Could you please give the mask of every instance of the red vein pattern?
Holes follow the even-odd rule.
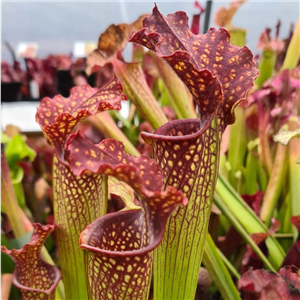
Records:
[[[149,291],[151,276],[153,256],[152,250],[159,244],[163,237],[166,220],[178,205],[183,204],[185,197],[172,188],[168,188],[165,192],[155,192],[152,197],[140,199],[142,209],[114,213],[103,216],[87,227],[82,233],[80,239],[81,248],[87,249],[86,260],[86,265],[91,294],[91,299],[147,299]]]
[[[33,234],[29,243],[25,245],[19,250],[11,249],[13,250],[8,250],[5,246],[1,246],[1,251],[11,257],[15,262],[15,268],[13,280],[13,284],[20,289],[24,300],[47,299],[51,300],[55,298],[55,289],[61,278],[61,274],[58,268],[43,261],[40,257],[40,252],[46,239],[53,230],[58,227],[56,224],[43,226],[38,223],[33,224],[34,230]]]
[[[163,184],[162,172],[154,160],[144,156],[138,157],[132,157],[125,153],[123,143],[113,140],[104,140],[97,146],[86,140],[78,133],[71,136],[67,146],[69,153],[69,164],[75,175],[81,176],[87,172],[90,172],[113,176],[131,186],[140,199],[141,209],[131,211],[112,213],[99,218],[82,232],[80,240],[81,248],[88,250],[86,257],[86,265],[92,299],[131,299],[145,299],[149,289],[152,261],[152,251],[160,242],[163,236],[166,220],[178,205],[187,203],[186,197],[180,192],[169,186],[163,193],[161,189]]]
[[[87,116],[103,109],[119,108],[120,102],[123,97],[121,86],[115,77],[114,81],[98,92],[87,87],[80,90],[72,90],[69,100],[58,96],[52,100],[44,99],[37,113],[37,119],[50,142],[55,147],[56,153],[54,161],[54,176],[53,180],[55,221],[60,224],[61,229],[58,233],[58,243],[61,259],[61,265],[65,284],[68,288],[67,297],[72,298],[76,297],[85,298],[85,288],[82,283],[83,279],[83,265],[77,244],[79,232],[87,225],[99,216],[103,215],[106,209],[107,175],[112,176],[130,185],[140,198],[141,204],[141,209],[121,214],[120,224],[125,224],[126,228],[120,227],[120,234],[125,242],[119,249],[124,252],[132,251],[127,255],[136,261],[140,259],[140,263],[133,262],[128,265],[128,259],[123,258],[123,253],[118,261],[119,266],[127,265],[126,272],[130,273],[132,267],[142,276],[136,280],[128,274],[119,273],[120,279],[115,283],[111,281],[105,285],[105,280],[100,287],[98,282],[107,272],[107,266],[103,259],[99,265],[100,258],[92,252],[87,255],[86,268],[92,299],[109,299],[112,289],[117,292],[113,294],[114,299],[129,298],[134,300],[135,294],[138,300],[148,294],[150,285],[152,260],[152,251],[162,239],[165,224],[168,217],[179,204],[187,204],[186,198],[172,187],[161,192],[163,183],[161,170],[155,162],[147,157],[131,157],[125,153],[123,144],[113,140],[105,140],[97,146],[83,138],[80,133],[71,134],[77,124]],[[98,228],[91,225],[83,233],[81,240],[89,242],[89,235],[94,236],[102,227]],[[106,223],[101,225],[110,229],[115,216],[119,217],[119,213],[106,216],[97,220],[95,224],[105,219]],[[111,255],[115,256],[118,251],[113,245],[113,241],[109,241]],[[108,89],[114,102],[101,101],[108,96]],[[135,216],[132,223],[128,224],[128,215]],[[132,243],[127,240],[133,233],[135,238]],[[74,291],[70,288],[73,284],[77,287]],[[108,237],[104,235],[102,241],[106,241]],[[92,243],[89,247],[96,246]],[[85,248],[85,244],[80,247]],[[140,253],[135,252],[139,249]]]
[[[165,299],[190,299],[194,297],[211,207],[218,167],[220,138],[227,125],[234,122],[234,108],[246,95],[253,85],[253,81],[258,75],[251,51],[247,47],[239,48],[230,44],[230,37],[227,31],[223,29],[216,30],[212,28],[204,35],[194,35],[188,28],[188,18],[184,12],[177,12],[164,17],[155,6],[152,15],[144,19],[144,28],[131,34],[131,41],[145,46],[167,61],[179,77],[188,87],[199,110],[200,120],[190,119],[170,122],[156,130],[153,134],[144,133],[142,136],[148,144],[153,146],[155,159],[163,170],[164,186],[170,185],[181,190],[189,200],[188,206],[178,208],[168,221],[166,228],[166,234],[161,244],[155,252],[154,267],[154,297]]]
[[[74,299],[79,297],[83,299],[87,297],[86,291],[86,287],[81,284],[85,282],[84,259],[83,254],[79,247],[78,242],[81,231],[89,224],[102,215],[106,214],[107,186],[107,177],[96,174],[88,174],[81,176],[76,176],[71,172],[69,167],[62,164],[55,156],[54,160],[53,173],[54,206],[55,222],[61,227],[57,231],[57,240],[60,257],[60,263],[62,271],[64,283],[66,290],[66,295],[68,299]],[[67,287],[74,287],[70,289]]]
[[[78,298],[83,299],[87,298],[87,293],[85,284],[84,263],[83,253],[79,248],[78,241],[81,231],[98,217],[106,213],[107,199],[107,177],[95,174],[87,174],[81,177],[74,176],[70,170],[66,158],[65,146],[71,133],[76,130],[75,126],[89,116],[105,110],[121,108],[121,101],[127,98],[122,92],[123,87],[115,76],[112,80],[100,89],[92,88],[88,85],[72,88],[69,98],[65,98],[59,95],[52,99],[44,98],[37,110],[36,119],[50,143],[55,149],[56,154],[54,160],[53,174],[54,206],[55,222],[59,225],[58,236],[58,247],[60,255],[60,261],[65,287],[66,297],[70,299]]]
[[[52,99],[48,98],[44,98],[38,108],[36,115],[36,119],[50,143],[55,149],[58,157],[60,161],[64,162],[64,148],[67,138],[77,125],[90,115],[94,115],[99,112],[114,109],[119,110],[121,107],[121,101],[127,99],[125,95],[122,92],[122,86],[116,76],[110,82],[100,89],[94,88],[87,85],[72,88],[70,94],[70,98],[65,98],[60,95],[56,96]]]
[[[141,135],[147,143],[152,145],[156,160],[163,170],[164,186],[170,185],[183,192],[189,200],[188,207],[180,207],[168,220],[165,237],[155,253],[154,276],[156,284],[160,290],[159,296],[165,299],[190,299],[195,291],[191,290],[191,282],[195,281],[195,289],[197,284],[197,279],[210,212],[218,165],[219,137],[215,119],[213,125],[200,131],[199,119],[184,119],[170,122],[156,130],[153,134],[145,133]],[[164,285],[168,280],[172,282]]]

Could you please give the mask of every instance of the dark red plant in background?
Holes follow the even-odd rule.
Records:
[[[195,1],[194,5],[196,9],[198,9],[201,11],[197,14],[193,15],[193,17],[191,27],[191,32],[196,35],[200,33],[200,21],[201,15],[205,13],[206,10],[197,2],[199,1]]]
[[[242,291],[243,299],[246,300],[273,299],[290,300],[298,300],[300,296],[299,297],[300,285],[300,280],[298,274],[292,273],[291,268],[281,268],[277,274],[276,273],[260,269],[261,270],[250,270],[243,274],[238,283],[238,288]]]
[[[241,236],[233,226],[230,226],[228,230],[227,231],[225,236],[220,236],[218,239],[218,243],[217,243],[219,248],[226,257],[229,257],[234,251],[240,245],[243,240],[242,236]],[[258,192],[252,195],[242,195],[242,197],[245,201],[258,216],[259,214],[260,206],[262,199],[263,195],[263,191],[258,191]]]
[[[288,118],[293,115],[297,115],[297,106],[298,92],[300,85],[300,80],[293,77],[289,70],[284,70],[276,77],[266,82],[261,90],[257,91],[248,97],[248,105],[253,107],[254,109],[250,110],[245,123],[251,128],[257,130],[261,143],[261,151],[259,151],[262,163],[266,166],[266,168],[270,173],[272,165],[271,161],[272,157],[271,149],[273,143],[271,136],[278,132],[281,127],[286,123]]]
[[[243,274],[249,270],[250,269],[262,269],[263,267],[263,263],[259,258],[255,252],[247,244],[247,251],[244,256],[242,263],[241,270],[241,274]],[[269,229],[267,233],[256,233],[251,235],[252,238],[266,256],[268,256],[268,249],[265,242],[266,238],[276,232],[280,226],[280,222],[276,219],[272,219],[272,225]]]
[[[11,83],[12,82],[20,82],[24,83],[26,80],[26,74],[20,67],[20,65],[16,60],[13,65],[11,65],[7,62],[5,61],[1,61],[1,82]]]
[[[291,222],[295,227],[298,233],[298,236],[296,240],[292,245],[288,251],[284,261],[283,260],[282,267],[287,266],[292,266],[291,268],[293,272],[298,272],[298,271],[300,268],[300,216],[294,216],[290,218]]]

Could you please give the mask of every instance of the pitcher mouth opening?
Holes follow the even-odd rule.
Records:
[[[24,285],[20,283],[15,273],[17,272],[15,270],[13,278],[13,284],[18,288],[21,290],[24,290],[28,292],[32,292],[43,293],[49,295],[55,290],[57,286],[61,279],[61,274],[59,270],[56,266],[48,264],[49,263],[44,262],[44,264],[48,265],[55,268],[55,278],[52,283],[50,288],[46,290],[32,288]]]
[[[155,238],[154,240],[150,241],[148,245],[141,246],[141,248],[132,250],[115,250],[105,249],[96,245],[91,245],[89,241],[90,240],[86,240],[86,230],[90,227],[100,226],[106,223],[108,218],[111,218],[111,214],[106,215],[99,218],[89,225],[82,232],[79,239],[80,248],[86,250],[101,254],[117,256],[121,257],[132,256],[132,257],[141,255],[146,254],[155,249],[159,243],[163,235],[164,231],[162,229],[160,232]],[[134,219],[141,217],[142,211],[141,209],[122,211],[115,213],[115,217],[119,217],[125,215],[133,218]],[[101,240],[103,234],[102,232],[98,238]]]
[[[211,123],[213,116],[211,118],[207,119],[203,125],[202,123],[202,127],[198,118],[190,119],[186,119],[174,120],[167,123],[163,125],[156,130],[152,133],[142,132],[141,137],[146,141],[144,142],[150,143],[151,138],[152,139],[164,141],[179,141],[190,140],[196,138],[208,129]]]

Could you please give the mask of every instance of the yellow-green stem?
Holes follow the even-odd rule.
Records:
[[[244,166],[245,157],[247,149],[247,137],[246,132],[245,113],[245,109],[239,106],[238,106],[235,111],[236,120],[234,124],[231,125],[230,129],[230,133],[228,155],[228,160],[230,164],[231,168],[229,175],[229,181],[234,188],[237,189],[239,180],[243,181],[243,178],[238,178],[237,176],[239,171],[241,177],[242,176],[241,172]]]
[[[287,147],[280,144],[278,144],[271,174],[264,197],[260,213],[260,217],[262,221],[269,225],[275,209],[282,190],[283,182],[285,178],[285,174],[284,169],[285,171],[286,157]]]
[[[300,215],[300,188],[299,190],[300,182],[300,165],[296,163],[296,161],[300,155],[299,151],[300,147],[300,138],[295,138],[290,141],[288,145],[289,161],[289,170],[290,186],[290,190],[291,206],[292,216]],[[300,124],[297,117],[293,117],[288,120],[288,127],[289,131],[293,131],[300,128]],[[298,231],[293,227],[294,239],[296,239],[298,235]]]
[[[299,60],[300,54],[300,19],[299,17],[297,24],[292,38],[288,48],[284,62],[281,70],[288,69],[292,70],[293,69],[296,67]]]
[[[9,169],[6,158],[3,152],[1,154],[1,194],[2,204],[9,221],[14,233],[15,237],[17,238],[21,237],[26,234],[26,232],[21,219],[20,218],[18,213],[19,207],[15,193],[13,187],[12,181],[11,181]]]
[[[114,69],[123,86],[125,94],[134,104],[144,119],[146,119],[154,129],[156,129],[168,121],[159,104],[154,97],[145,79],[144,74],[139,63],[126,63],[116,59],[113,61],[114,65]]]
[[[5,156],[2,152],[1,155],[1,196],[2,202],[4,209],[9,221],[14,234],[15,238],[20,238],[33,229],[32,225],[23,212],[20,208],[15,195],[12,182],[10,177],[10,173]],[[46,262],[52,265],[56,265],[53,261],[46,248],[43,247],[40,254],[42,259]],[[61,281],[56,288],[56,300],[64,299],[64,287]]]
[[[270,112],[265,109],[263,114],[260,118],[258,123],[259,143],[258,148],[258,152],[260,156],[261,161],[265,167],[268,175],[269,176],[271,175],[273,164],[272,158],[272,154],[269,142],[269,136],[266,132],[266,126],[268,122],[268,113]]]
[[[257,183],[258,169],[257,171],[258,165],[258,157],[256,156],[250,150],[247,155],[246,163],[245,176],[245,183],[243,189],[243,194],[246,194],[251,195],[257,192]]]
[[[262,164],[258,162],[257,167],[257,171],[258,181],[260,189],[260,190],[265,191],[268,183],[267,173]]]
[[[244,46],[246,43],[246,38],[247,30],[240,28],[233,28],[228,30],[230,34],[230,40],[231,44],[236,45],[240,47]]]
[[[139,156],[140,154],[139,152],[129,140],[126,136],[115,123],[113,119],[111,117],[108,112],[102,112],[94,116],[90,117],[88,120],[91,124],[101,132],[102,132],[106,139],[107,138],[112,138],[123,142],[125,149],[125,151],[131,155],[135,156]]]
[[[172,106],[176,112],[178,119],[192,118],[196,118],[197,116],[194,108],[192,103],[192,99],[188,90],[186,86],[179,78],[176,74],[166,62],[153,53],[152,55],[156,66],[164,83],[165,87],[167,93]]]
[[[256,83],[258,89],[260,89],[265,81],[266,81],[272,76],[276,62],[277,53],[271,49],[267,49],[263,51],[262,56],[260,60],[259,65],[260,76],[256,79],[255,83]]]

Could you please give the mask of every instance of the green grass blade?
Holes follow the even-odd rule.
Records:
[[[225,204],[217,193],[215,193],[214,202],[216,205],[229,220],[234,227],[240,234],[251,247],[259,257],[269,269],[275,272],[276,270],[273,266],[268,260],[263,253],[259,248],[251,237],[243,227],[231,211],[227,208]]]
[[[230,273],[237,279],[241,278],[239,273],[236,269],[227,258],[221,251],[220,249],[216,249],[218,250],[218,254],[219,254],[222,260]]]
[[[245,202],[222,176],[219,176],[216,187],[216,191],[222,200],[224,204],[228,210],[236,219],[239,223],[245,229],[248,234],[263,232],[267,232],[267,228],[265,224],[260,220],[254,212]],[[285,256],[284,251],[276,239],[272,237],[268,237],[266,241],[269,251],[269,260],[273,267],[278,270]]]
[[[222,296],[223,300],[236,300],[241,299],[238,291],[226,267],[223,262],[221,257],[218,252],[218,250],[213,241],[210,235],[211,234],[207,234],[205,246],[203,256],[203,263],[210,275],[210,276],[217,287]]]

